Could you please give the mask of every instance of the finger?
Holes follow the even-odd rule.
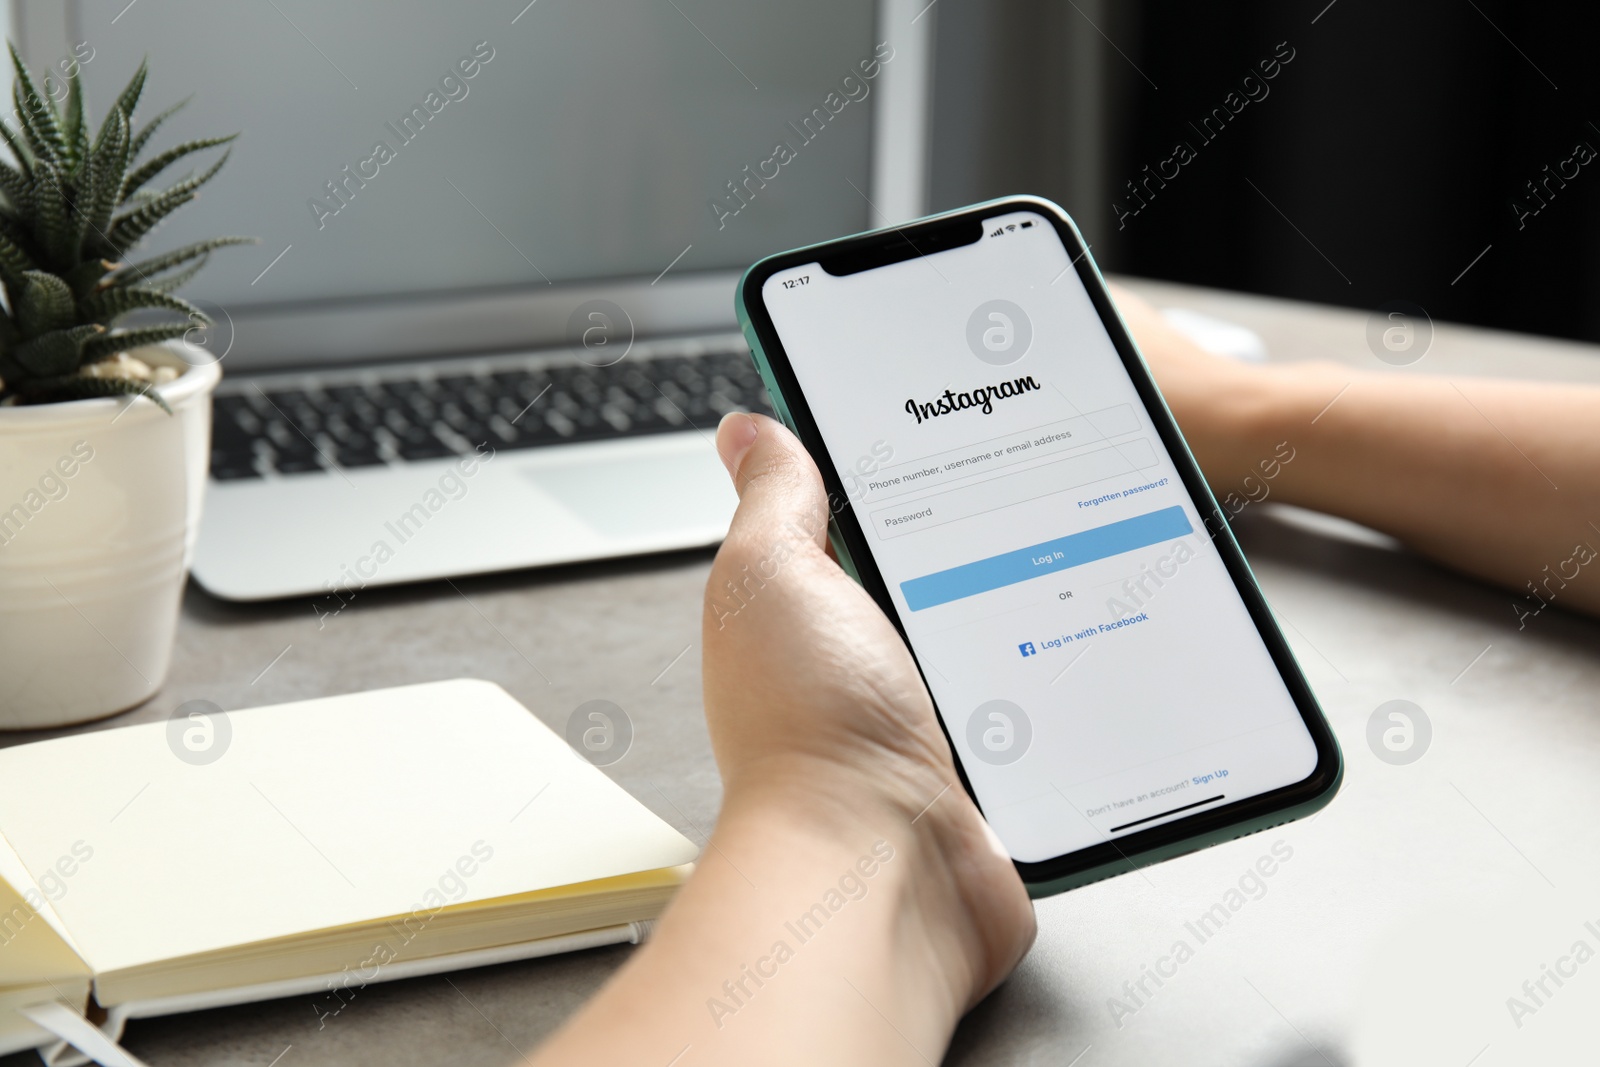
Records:
[[[741,498],[726,541],[736,551],[742,546],[759,546],[779,536],[803,538],[819,548],[825,547],[829,511],[825,489],[814,462],[797,439],[779,423],[765,416],[734,412],[724,417],[717,431],[717,448]]]

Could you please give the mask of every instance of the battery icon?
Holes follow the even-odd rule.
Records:
[[[1033,223],[1032,221],[1024,221],[1020,223],[1021,228],[1025,229],[1032,227]]]

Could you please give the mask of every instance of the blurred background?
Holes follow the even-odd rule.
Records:
[[[1600,150],[1594,48],[1600,19],[1593,4],[1455,0],[1185,3],[1174,0],[939,0],[935,65],[930,203],[935,210],[1018,190],[1058,200],[1078,220],[1103,268],[1137,275],[1368,309],[1409,299],[1437,318],[1596,342],[1600,334],[1600,169],[1574,158],[1578,145]],[[1241,85],[1282,42],[1294,55],[1263,88]],[[1181,141],[1196,152],[1172,180],[1143,187]],[[1198,128],[1232,93],[1247,101],[1227,123]]]
[[[1108,271],[1368,309],[1409,299],[1435,318],[1600,342],[1600,178],[1581,160],[1600,147],[1593,50],[1600,15],[1572,0],[1528,6],[1504,0],[1304,0],[1196,4],[1164,0],[910,0],[901,6],[930,35],[927,130],[906,143],[928,157],[922,206],[934,211],[1021,191],[1055,198],[1076,218]],[[232,304],[275,252],[307,227],[306,202],[371,140],[474,39],[495,40],[513,56],[494,68],[496,84],[429,136],[447,151],[401,167],[412,190],[329,221],[313,258],[302,241],[292,270],[248,291],[249,300],[292,301],[373,291],[543,283],[633,272],[647,278],[693,241],[678,271],[735,269],[768,252],[885,221],[867,207],[867,124],[854,115],[815,147],[800,179],[777,182],[733,225],[718,227],[703,205],[782,128],[776,117],[804,115],[869,41],[894,36],[865,0],[731,6],[695,0],[584,5],[545,0],[518,26],[505,23],[520,5],[231,4],[112,0],[69,3],[63,37],[55,3],[11,2],[9,30],[41,64],[81,40],[98,50],[84,73],[99,100],[116,90],[139,54],[152,56],[155,100],[203,90],[176,126],[181,133],[246,127],[233,164],[285,194],[241,203],[239,177],[218,186],[169,239],[224,230],[264,235],[263,256],[218,256],[197,295]],[[508,241],[479,225],[481,250],[452,239],[478,223],[480,208]],[[562,212],[517,210],[517,196],[534,190]],[[505,166],[508,137],[531,144],[524,166]],[[442,257],[425,265],[402,252],[422,243]],[[437,194],[447,171],[459,186],[448,205]]]

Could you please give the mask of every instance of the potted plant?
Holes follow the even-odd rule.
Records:
[[[225,163],[226,153],[201,174],[153,188],[168,167],[194,153],[225,144],[233,137],[196,139],[140,159],[154,134],[177,107],[134,125],[147,71],[142,64],[92,136],[77,68],[72,68],[61,106],[41,92],[13,47],[15,124],[0,122],[12,162],[0,162],[0,465],[0,729],[64,725],[118,712],[146,700],[160,687],[168,666],[207,473],[212,393],[220,373],[213,360],[184,337],[209,322],[198,308],[171,292],[201,269],[213,250],[253,239],[223,236],[131,262],[128,255],[160,221],[194,197]],[[123,317],[134,313],[181,319],[117,327]]]

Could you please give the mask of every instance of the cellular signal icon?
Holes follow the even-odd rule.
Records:
[[[1004,228],[998,228],[988,236],[995,237],[1002,236],[1004,232]]]

